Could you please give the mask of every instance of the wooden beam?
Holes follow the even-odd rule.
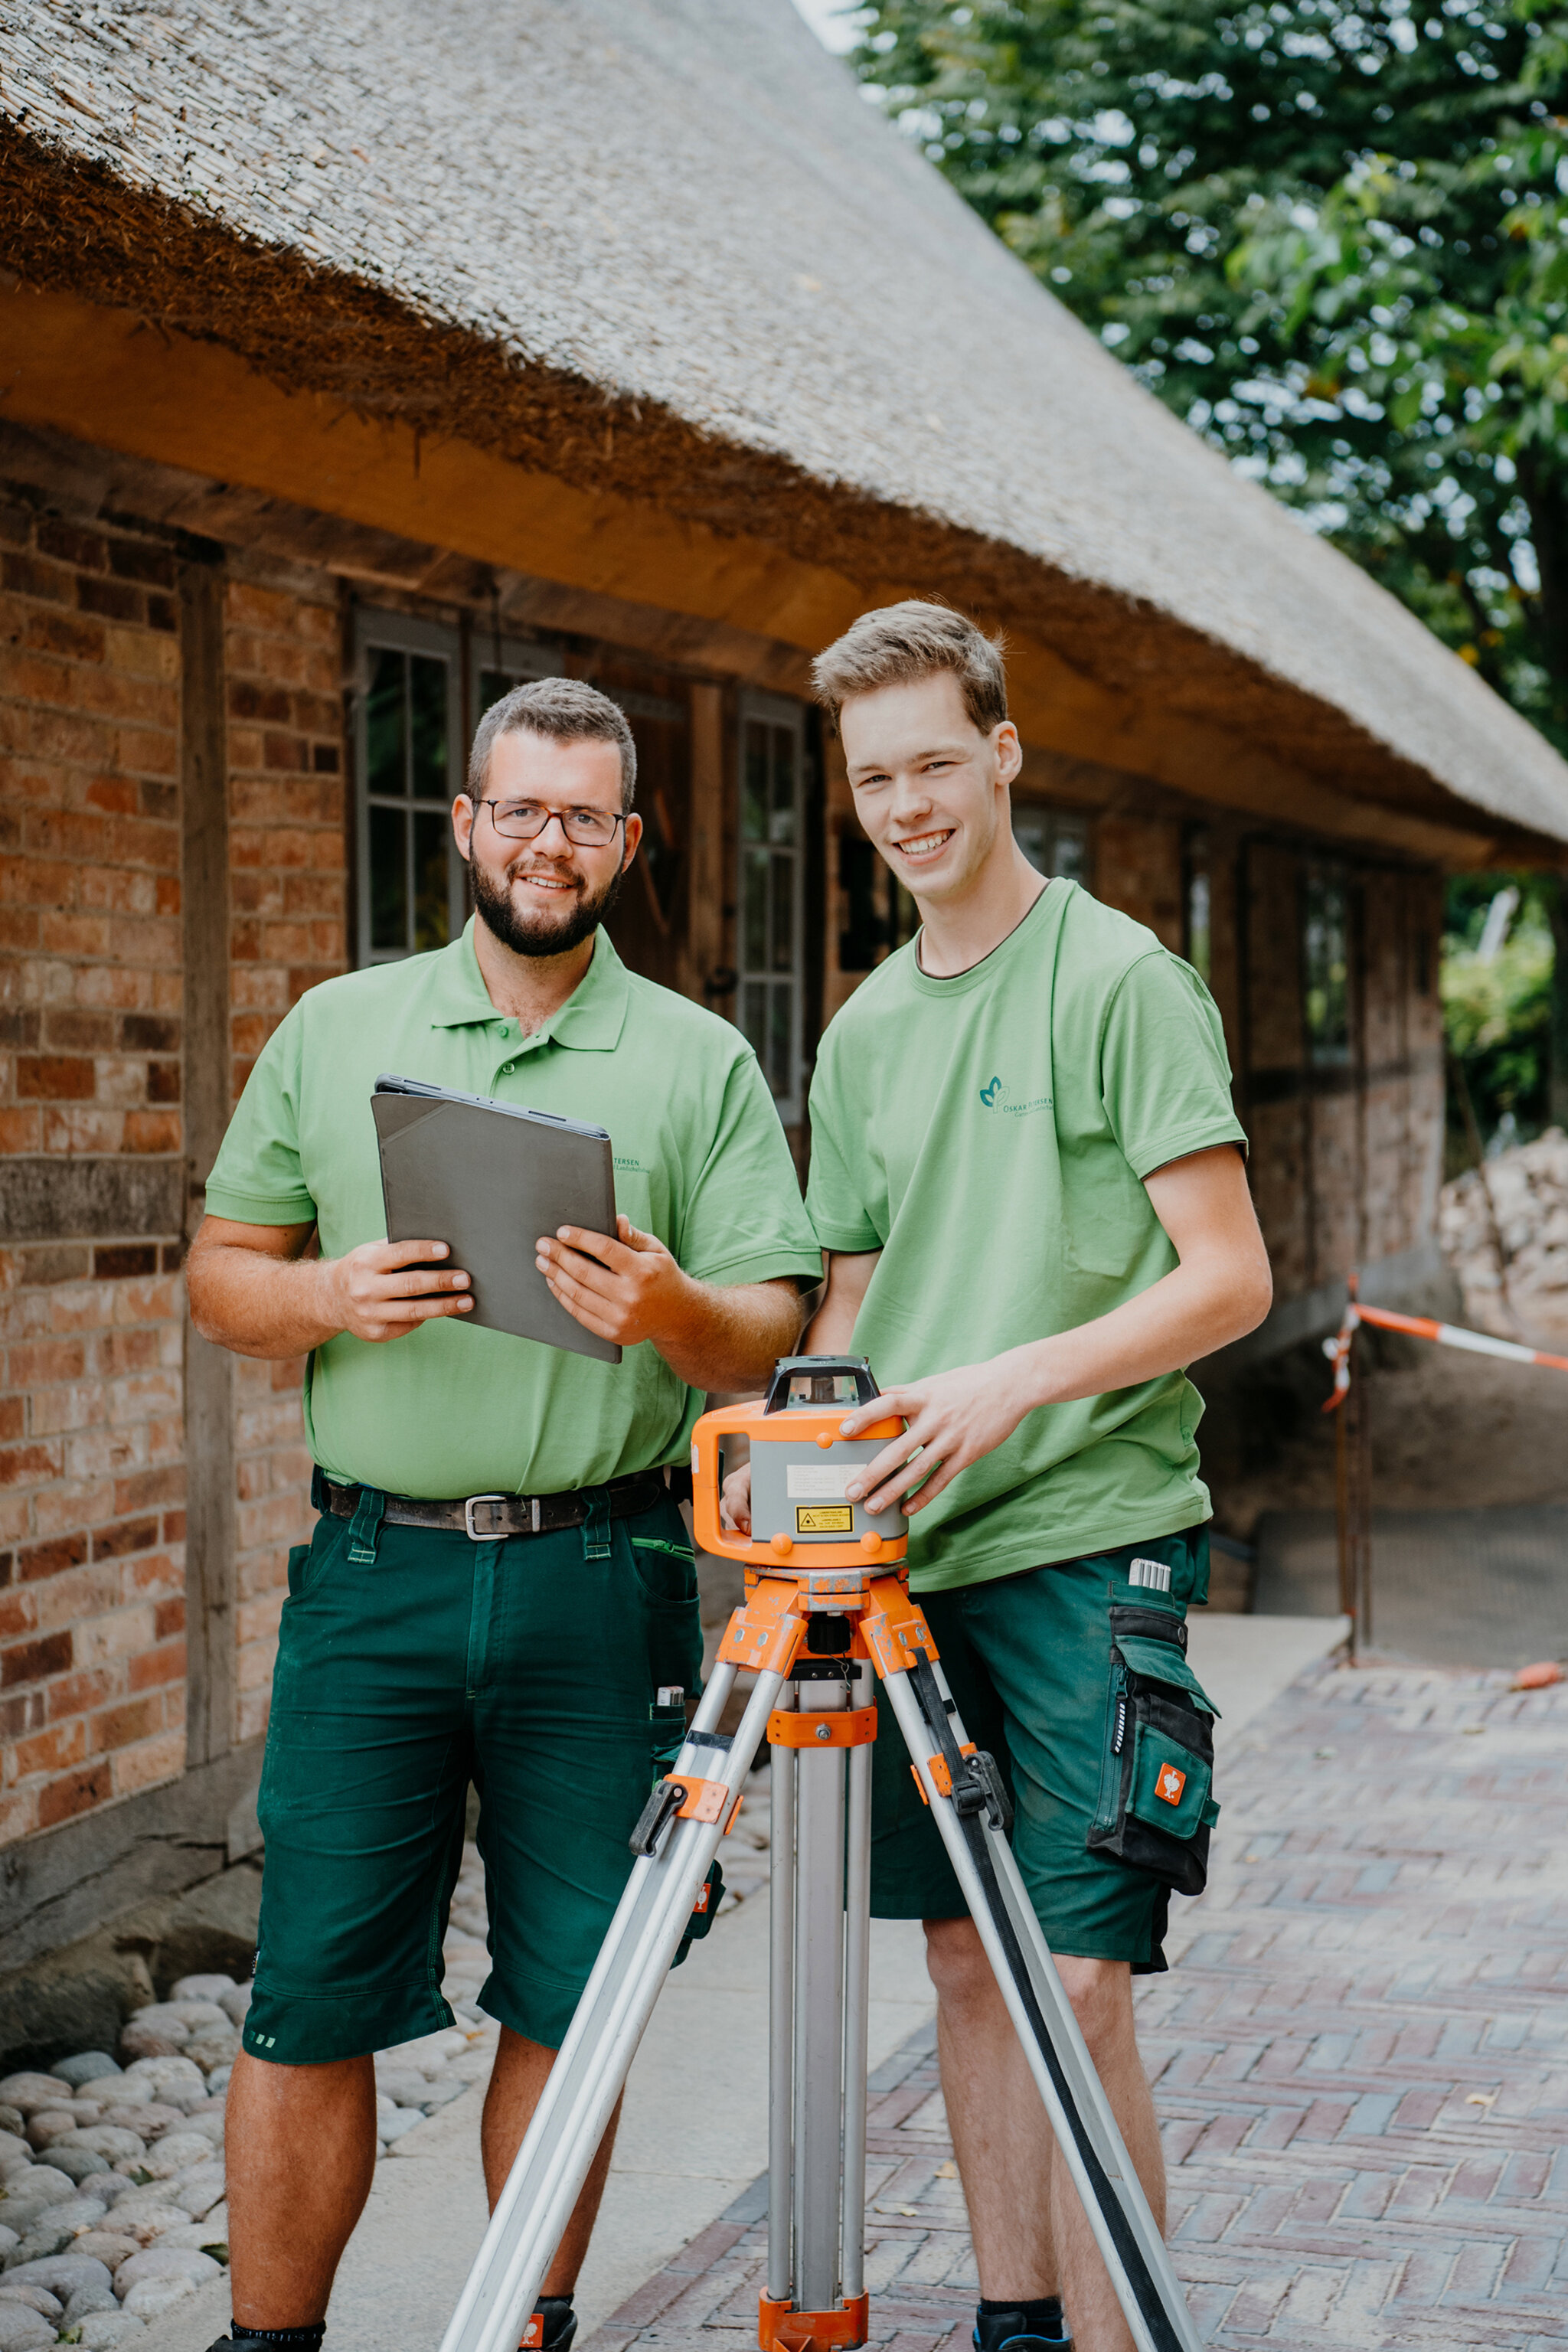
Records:
[[[676,612],[815,652],[868,608],[941,584],[854,578],[742,535],[725,536],[626,497],[585,491],[459,441],[430,442],[402,423],[365,419],[322,393],[286,394],[227,350],[156,331],[138,317],[62,294],[0,291],[5,415],[16,422],[59,428],[89,443],[246,485],[367,526],[585,592]],[[1451,821],[1435,820],[1335,790],[1263,745],[1100,687],[1041,642],[1012,631],[1009,674],[1021,730],[1040,746],[1144,775],[1211,803],[1426,858],[1474,864],[1478,834],[1490,845],[1511,828],[1454,798]]]
[[[187,1235],[200,1220],[205,1184],[229,1118],[229,878],[223,572],[212,563],[184,562],[179,572],[182,680],[180,771],[183,833],[184,1065],[183,1083],[187,1182]],[[234,1720],[236,1482],[233,1358],[186,1325],[184,1370],[184,1448],[187,1474],[185,1575],[187,1665],[187,1767],[212,1762],[228,1752]]]
[[[695,684],[691,688],[690,756],[691,760],[691,857],[685,992],[700,1002],[706,1002],[705,982],[722,965],[724,884],[724,803],[723,688],[719,685]]]

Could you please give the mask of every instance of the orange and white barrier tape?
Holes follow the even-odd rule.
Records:
[[[1344,1317],[1337,1335],[1323,1341],[1323,1351],[1334,1366],[1333,1390],[1322,1411],[1332,1412],[1342,1405],[1349,1391],[1351,1348],[1355,1328],[1363,1324],[1397,1331],[1462,1350],[1513,1361],[1568,1371],[1568,1359],[1445,1322],[1361,1304],[1353,1276]]]

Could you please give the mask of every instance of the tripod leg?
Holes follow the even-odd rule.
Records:
[[[793,2221],[795,1928],[796,1749],[781,1744],[772,1748],[770,1844],[770,1971],[768,2297],[783,2305],[789,2302],[793,2272]],[[783,1689],[783,1705],[794,1706],[795,1684]]]
[[[845,1897],[847,1916],[845,1966],[846,2011],[844,2065],[842,2261],[842,2295],[848,2304],[864,2293],[864,2256],[868,2011],[871,1791],[872,1748],[866,1744],[848,1750],[847,1856]],[[870,1702],[872,1677],[868,1665],[857,1668],[848,1703],[854,1708]]]
[[[1004,1801],[982,1768],[991,1761],[963,1755],[966,1738],[939,1665],[923,1657],[913,1666],[884,1673],[883,1685],[1009,2012],[1139,2352],[1202,2352],[1184,2297],[1047,1947],[1005,1833]]]
[[[794,2296],[797,2306],[815,2313],[833,2309],[838,2301],[844,2074],[845,1749],[830,1747],[818,1754],[802,1748],[796,1757],[798,1794]],[[808,1684],[814,1708],[825,1714],[842,1710],[847,1695],[842,1683]]]
[[[784,1678],[777,1673],[761,1673],[733,1738],[723,1738],[715,1729],[734,1681],[735,1668],[721,1664],[710,1679],[674,1770],[720,1784],[724,1797],[715,1818],[679,1817],[661,1830],[658,1849],[637,1862],[445,2336],[441,2352],[516,2352],[521,2331],[577,2199],[723,1832],[765,1731]]]

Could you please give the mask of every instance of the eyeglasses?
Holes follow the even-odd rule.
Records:
[[[489,807],[495,830],[503,838],[526,842],[540,838],[552,819],[558,820],[567,842],[578,846],[605,846],[615,841],[616,826],[625,823],[625,813],[608,814],[593,809],[580,808],[563,811],[531,802],[476,800],[475,809]]]

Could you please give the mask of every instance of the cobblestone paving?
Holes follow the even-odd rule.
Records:
[[[1228,1751],[1215,1869],[1205,1898],[1174,1907],[1171,1973],[1140,1986],[1140,2032],[1166,2135],[1173,2253],[1207,2343],[1297,2352],[1327,2346],[1543,2352],[1568,2340],[1568,1687],[1518,1696],[1501,1675],[1407,1669],[1325,1670],[1296,1687]],[[904,2046],[872,2082],[867,2234],[873,2344],[898,2352],[966,2347],[976,2284],[928,2031]],[[595,2352],[742,2352],[753,2342],[766,2203],[760,2183],[633,2296],[591,2341]]]

